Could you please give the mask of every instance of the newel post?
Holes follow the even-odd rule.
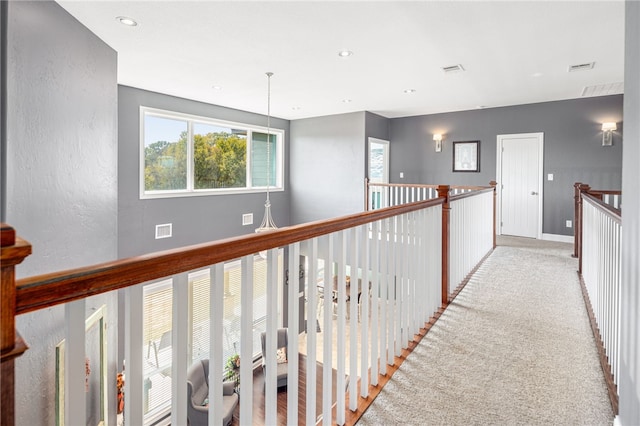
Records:
[[[576,225],[574,233],[577,235],[577,246],[576,250],[578,259],[578,272],[582,274],[582,241],[583,235],[582,231],[583,213],[583,205],[582,194],[587,192],[591,189],[589,185],[585,184],[579,184],[577,188],[578,194],[578,199],[577,208],[578,212],[576,220]]]
[[[13,426],[15,422],[15,376],[14,363],[16,358],[26,351],[27,347],[15,328],[16,297],[15,274],[15,266],[23,261],[31,252],[31,244],[15,236],[15,229],[3,223],[0,227],[0,243],[1,251],[0,260],[1,264],[0,297],[0,339],[1,357],[0,404],[1,408],[0,426]]]
[[[365,206],[364,211],[368,211],[371,210],[369,206],[370,201],[369,198],[369,178],[367,177],[365,177],[365,188],[364,186],[365,194]]]
[[[496,218],[497,194],[497,181],[490,181],[490,185],[493,189],[493,248],[495,249],[497,246],[496,242],[497,228]]]
[[[577,258],[579,254],[578,251],[578,246],[579,232],[580,227],[579,218],[580,186],[582,185],[579,181],[574,184],[574,250],[573,257]]]
[[[445,306],[449,303],[449,275],[450,253],[449,247],[450,235],[450,208],[449,197],[450,185],[439,185],[437,189],[438,193],[438,197],[444,197],[445,199],[442,208],[442,268],[441,272],[442,278],[442,305]]]

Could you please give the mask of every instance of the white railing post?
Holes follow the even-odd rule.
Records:
[[[74,425],[79,421],[84,423],[86,418],[85,367],[85,313],[86,305],[85,298],[65,304],[65,331],[64,366],[64,390],[65,394],[64,411],[64,420],[66,425]]]
[[[322,254],[324,261],[324,291],[323,295],[324,299],[323,346],[323,403],[322,407],[323,425],[328,426],[332,425],[332,408],[333,404],[332,397],[332,387],[333,389],[332,377],[333,361],[332,363],[333,347],[332,343],[333,339],[333,277],[334,253],[333,245],[334,234],[330,234],[325,236],[324,252]]]
[[[186,406],[187,392],[187,380],[186,376],[187,364],[187,347],[188,343],[187,332],[189,319],[188,318],[188,273],[182,273],[173,277],[173,302],[172,306],[173,310],[172,321],[172,344],[171,387],[172,391],[171,420],[171,424],[185,424],[187,420],[187,410]]]
[[[379,292],[380,266],[381,260],[380,253],[381,237],[382,239],[381,221],[376,221],[373,225],[371,243],[372,241],[371,254],[371,307],[370,305],[371,316],[371,384],[375,386],[378,384],[378,376],[379,370],[378,366],[379,356],[379,332],[380,328],[379,319]]]
[[[370,238],[368,225],[364,225],[360,227],[361,243],[360,241],[361,252],[362,282],[360,290],[360,330],[361,350],[360,361],[361,365],[360,378],[361,383],[360,394],[363,398],[368,396],[369,378],[369,369],[370,365],[369,360],[369,323],[370,319],[369,312],[370,288],[370,259],[371,245],[376,237],[373,234],[374,230],[372,225],[372,234]]]
[[[306,424],[313,425],[317,422],[316,413],[316,378],[317,330],[316,326],[317,316],[316,304],[317,292],[318,250],[318,240],[314,238],[311,240],[307,241],[308,265],[308,271],[306,275],[307,283],[307,321],[306,325],[307,333],[307,358],[306,371],[307,375],[306,382]]]
[[[337,267],[338,271],[337,282],[337,296],[338,300],[337,323],[337,343],[336,348],[338,356],[337,359],[337,369],[336,392],[337,396],[336,407],[336,423],[341,426],[345,421],[345,389],[346,385],[345,378],[345,357],[340,354],[346,354],[346,341],[345,343],[346,327],[345,321],[346,313],[346,270],[345,270],[347,250],[347,238],[346,231],[341,231],[337,234],[336,249]]]
[[[240,423],[247,424],[253,422],[253,364],[252,360],[253,356],[253,287],[254,259],[253,255],[246,255],[241,260],[241,316],[240,321],[241,325],[240,342],[240,399],[243,403],[240,404]]]
[[[124,416],[126,420],[127,424],[136,424],[140,425],[144,424],[143,379],[143,311],[141,308],[143,305],[143,284],[124,289],[125,295],[125,357],[126,365],[125,398]]]
[[[300,243],[289,244],[288,314],[288,339],[287,354],[297,354],[292,356],[288,356],[287,385],[287,425],[298,425],[298,419],[298,370],[299,361],[297,355],[299,351],[298,346],[298,335],[300,331],[299,316],[300,291],[299,287],[300,283],[299,278],[300,274]]]
[[[222,422],[222,401],[223,397],[222,388],[223,379],[222,370],[223,361],[222,349],[224,301],[224,263],[219,263],[209,268],[209,277],[210,305],[209,315],[210,319],[209,336],[209,384],[218,384],[217,386],[209,385],[209,402],[210,400],[208,423],[209,426],[219,426]],[[269,410],[268,404],[264,409]]]

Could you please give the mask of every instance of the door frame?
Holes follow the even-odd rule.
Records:
[[[502,199],[501,195],[502,191],[502,157],[503,143],[504,139],[523,138],[537,138],[538,142],[538,156],[539,160],[538,175],[539,194],[538,197],[538,220],[537,239],[543,239],[543,199],[544,195],[543,191],[544,153],[544,132],[537,132],[535,133],[501,134],[497,135],[496,144],[496,180],[499,186],[497,191],[496,226],[496,234],[501,236],[502,232],[501,218],[502,216]]]
[[[389,171],[390,143],[389,141],[372,137],[368,137],[367,150],[367,162],[366,175],[370,180],[370,170],[371,166],[370,162],[371,154],[371,144],[374,143],[386,146],[385,147],[385,153],[384,157],[385,163],[384,168],[385,176],[383,177],[384,183],[389,183],[389,178],[390,174]]]

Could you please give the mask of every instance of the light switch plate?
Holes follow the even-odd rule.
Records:
[[[548,181],[552,181],[554,180],[554,176],[551,172],[549,175],[548,173]]]

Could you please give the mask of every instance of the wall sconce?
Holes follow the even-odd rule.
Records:
[[[607,122],[602,124],[603,139],[602,140],[602,146],[612,146],[612,143],[613,131],[617,130],[617,126],[615,122]]]
[[[440,134],[435,134],[433,135],[433,139],[435,142],[435,152],[441,152],[442,148],[442,135]]]

